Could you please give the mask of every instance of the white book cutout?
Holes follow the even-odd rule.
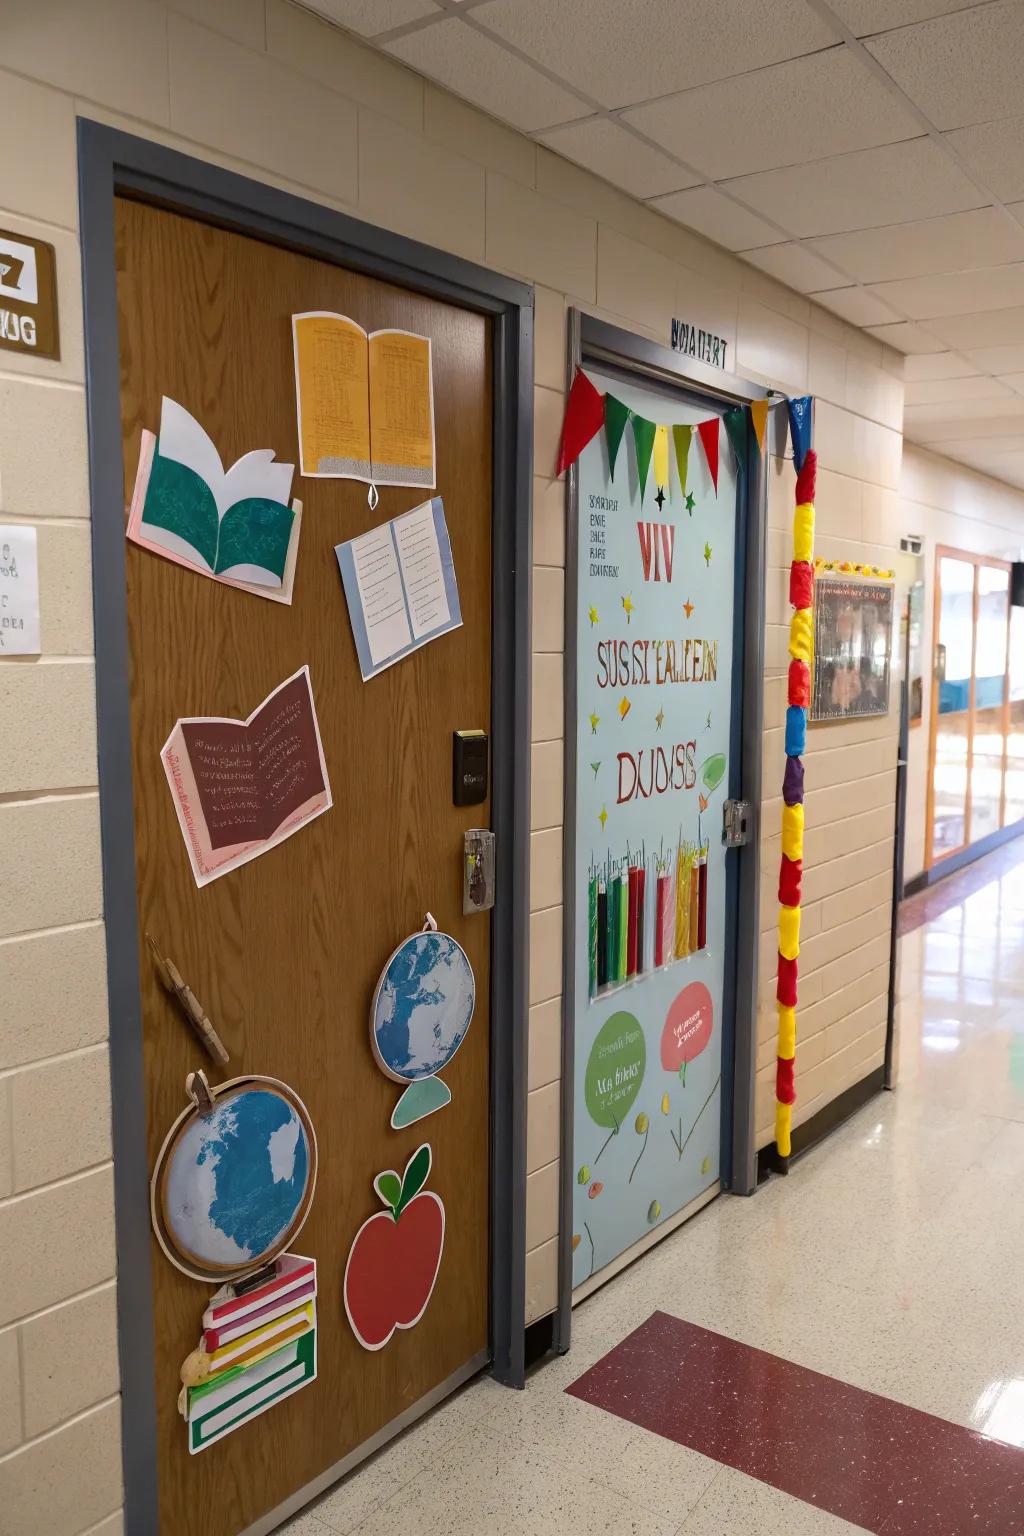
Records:
[[[285,603],[291,603],[302,504],[287,505],[295,466],[276,462],[274,449],[258,449],[248,452],[225,471],[218,450],[199,422],[181,405],[165,396],[162,401],[159,437],[144,430],[139,465],[128,521],[127,537],[138,545],[222,582]]]

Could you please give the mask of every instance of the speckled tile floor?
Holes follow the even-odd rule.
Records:
[[[1024,1176],[1024,860],[993,864],[993,879],[901,940],[898,1089],[872,1102],[783,1179],[771,1181],[750,1200],[723,1198],[576,1309],[572,1352],[537,1369],[522,1394],[477,1379],[285,1528],[291,1536],[605,1536],[832,1536],[862,1528],[566,1393],[565,1388],[658,1310],[990,1436],[1024,1448],[1024,1229],[1019,1198]],[[983,1506],[963,1531],[986,1531]],[[998,1536],[1024,1533],[1024,1509],[1019,1524]]]

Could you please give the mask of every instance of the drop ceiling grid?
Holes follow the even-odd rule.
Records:
[[[919,356],[951,352],[952,374],[940,367],[926,396],[942,389],[942,379],[995,374],[970,355],[1000,349],[986,326],[972,348],[973,321],[1015,320],[1024,310],[1024,173],[1016,171],[1015,143],[1024,150],[1024,5],[1009,0],[762,0],[766,14],[751,28],[749,0],[687,0],[685,28],[674,0],[465,0],[386,0],[388,30],[368,31],[367,17],[377,0],[306,0],[311,8],[636,197],[893,345]],[[908,436],[925,425],[923,412],[967,401],[923,401],[907,412]],[[970,78],[980,70],[989,76],[980,119]],[[1024,347],[1024,324],[999,340]],[[632,48],[613,29],[631,24]],[[690,144],[711,146],[691,163]],[[995,162],[995,188],[984,174]],[[477,68],[461,68],[469,51]],[[756,146],[745,166],[745,143]]]

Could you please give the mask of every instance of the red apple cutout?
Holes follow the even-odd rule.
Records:
[[[435,1192],[423,1190],[433,1161],[429,1144],[422,1144],[409,1160],[401,1179],[394,1170],[381,1171],[374,1180],[374,1189],[387,1208],[369,1217],[358,1230],[348,1256],[343,1285],[345,1311],[357,1339],[364,1348],[373,1352],[386,1346],[396,1329],[410,1329],[421,1319],[430,1300],[439,1270],[444,1243],[445,1213],[443,1202]]]

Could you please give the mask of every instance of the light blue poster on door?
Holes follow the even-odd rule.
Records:
[[[573,1284],[581,1286],[719,1181],[726,896],[723,802],[728,793],[732,689],[737,463],[723,423],[714,415],[719,459],[717,496],[698,424],[713,418],[713,409],[587,369],[595,388],[612,396],[603,429],[581,453],[578,472],[575,896],[575,1010]],[[612,474],[609,450],[621,430]],[[650,455],[642,497],[640,472]]]

